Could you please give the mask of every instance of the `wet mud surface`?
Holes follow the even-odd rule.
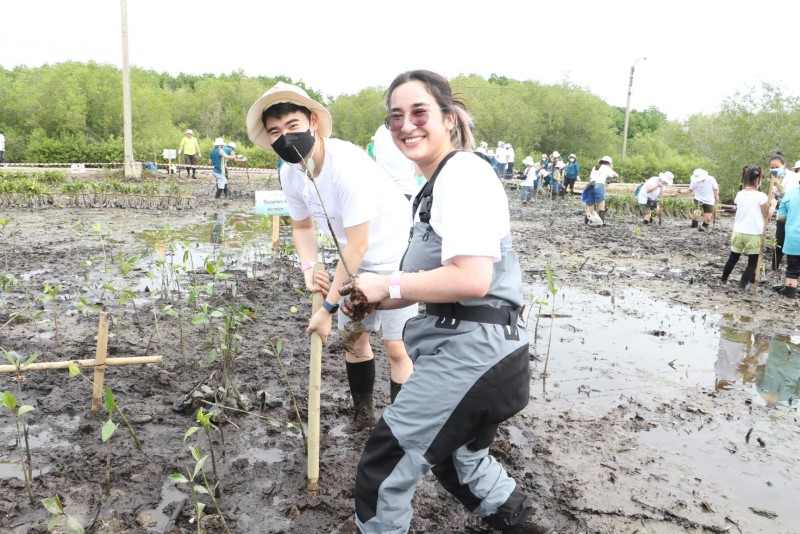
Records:
[[[170,482],[168,476],[195,466],[187,446],[209,453],[208,440],[202,430],[184,440],[187,429],[197,424],[191,408],[182,413],[172,408],[201,384],[217,387],[222,362],[207,363],[218,321],[191,323],[198,311],[188,298],[192,287],[202,287],[195,300],[210,311],[236,303],[253,314],[238,330],[241,339],[231,376],[249,404],[251,415],[232,413],[212,437],[221,484],[217,502],[232,533],[334,533],[353,513],[353,477],[366,434],[348,435],[342,430],[352,417],[340,338],[334,331],[323,350],[320,485],[317,499],[306,498],[306,459],[291,397],[293,391],[305,420],[310,346],[305,327],[312,306],[289,248],[273,259],[270,231],[253,231],[253,190],[267,187],[262,178],[233,177],[231,199],[214,200],[210,175],[189,184],[197,198],[192,209],[163,211],[142,209],[88,208],[4,209],[0,272],[17,277],[0,292],[0,348],[23,359],[35,353],[39,363],[95,357],[99,306],[111,315],[108,357],[163,355],[162,364],[108,367],[104,378],[143,445],[138,451],[122,425],[112,437],[110,494],[104,495],[106,448],[100,437],[107,413],[90,411],[91,385],[63,369],[0,374],[0,387],[36,409],[27,414],[36,505],[29,504],[19,465],[14,421],[4,409],[0,421],[0,531],[45,533],[50,516],[38,501],[59,494],[66,511],[94,533],[198,532],[188,485]],[[586,227],[578,198],[522,206],[510,191],[514,238],[528,290],[525,318],[531,333],[531,399],[527,408],[501,428],[492,452],[564,533],[797,532],[796,496],[800,493],[797,348],[800,341],[798,302],[775,297],[768,288],[780,280],[769,271],[757,292],[720,284],[719,277],[728,254],[731,219],[722,217],[713,233],[691,231],[688,220],[665,218],[660,226],[639,226],[633,217],[609,215],[606,228]],[[429,476],[417,486],[412,532],[490,532]],[[388,364],[377,339],[376,413],[389,402]],[[223,257],[226,280],[216,277],[202,262],[206,256]],[[201,525],[204,532],[225,532],[220,522],[208,517]],[[45,283],[61,286],[53,299],[40,299]],[[546,265],[554,272],[555,297],[548,291]],[[167,304],[186,320],[165,314]],[[239,295],[234,299],[228,290],[235,281]],[[281,227],[282,243],[287,243],[288,227]],[[738,279],[743,259],[731,278]]]

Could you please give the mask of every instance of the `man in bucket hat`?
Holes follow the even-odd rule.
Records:
[[[214,147],[210,153],[210,157],[213,168],[213,174],[216,180],[217,186],[216,194],[215,198],[219,198],[224,193],[226,198],[229,193],[227,185],[228,181],[225,160],[241,161],[234,155],[230,155],[224,149],[224,139],[219,137],[214,140]]]
[[[368,271],[387,275],[397,271],[406,248],[411,221],[408,201],[390,177],[360,148],[350,143],[331,137],[332,121],[329,111],[298,87],[280,81],[252,105],[247,116],[248,137],[259,147],[276,152],[285,162],[278,173],[292,220],[292,231],[307,289],[324,292],[320,283],[312,279],[311,267],[318,257],[315,225],[331,238],[335,235],[341,248],[341,256],[322,307],[311,318],[307,329],[309,333],[318,332],[324,341],[331,331],[333,314],[338,314],[338,329],[342,329],[349,320],[339,309],[339,289],[349,278],[346,268],[353,274]],[[403,326],[407,320],[417,315],[416,305],[396,310],[376,310],[363,319],[364,331],[350,350],[345,351],[347,375],[355,412],[353,421],[345,431],[354,432],[374,427],[373,393],[375,376],[375,365],[369,339],[371,330],[382,330],[384,343],[390,362],[390,398],[392,402],[411,373],[412,366],[402,339]]]

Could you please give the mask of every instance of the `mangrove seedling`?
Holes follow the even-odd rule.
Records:
[[[43,289],[39,296],[39,299],[45,307],[49,302],[55,302],[58,294],[61,288],[61,284],[56,284],[51,286],[49,282],[45,282]],[[59,336],[58,333],[58,312],[57,303],[54,303],[52,311],[56,343],[58,343]]]
[[[188,429],[183,438],[184,442],[191,436],[202,428],[204,431],[208,440],[210,455],[212,462],[212,469],[214,480],[215,495],[218,495],[218,488],[221,481],[217,470],[213,444],[211,436],[211,429],[219,430],[223,445],[223,457],[224,455],[224,438],[220,427],[215,426],[212,422],[213,413],[208,412],[204,412],[202,408],[199,408],[196,414],[196,419],[201,426],[195,426]]]
[[[170,474],[168,478],[175,483],[185,483],[190,484],[195,511],[195,516],[193,519],[197,524],[197,530],[198,534],[202,534],[201,523],[201,519],[206,505],[199,500],[199,495],[208,495],[211,499],[217,513],[222,521],[226,534],[232,534],[219,507],[213,491],[210,486],[205,472],[204,465],[209,456],[202,456],[198,448],[193,446],[188,448],[195,461],[194,469],[190,469],[188,465],[184,466],[186,473],[188,477],[180,473],[176,473]]]
[[[19,453],[21,468],[23,472],[24,481],[31,505],[35,504],[32,488],[31,456],[28,439],[28,430],[26,425],[23,420],[23,416],[27,413],[34,410],[34,407],[30,405],[24,405],[18,406],[16,398],[11,392],[5,390],[0,397],[0,404],[11,412],[15,420],[17,436],[16,439],[17,448]]]
[[[550,328],[547,351],[545,361],[544,368],[542,373],[543,385],[543,392],[545,388],[551,345],[553,334],[553,330],[555,315],[555,297],[558,290],[555,288],[553,272],[550,266],[546,264],[546,271],[548,283],[548,290],[552,300],[550,317],[551,319],[550,324]]]
[[[174,308],[172,304],[162,305],[162,312],[169,317],[173,317],[177,320],[179,328],[179,338],[181,354],[182,356],[184,365],[188,364],[185,346],[183,325],[187,320],[186,316]]]
[[[47,526],[48,531],[51,531],[63,521],[65,521],[66,530],[67,534],[84,534],[84,528],[80,521],[75,517],[67,514],[66,513],[58,495],[56,495],[52,498],[46,498],[41,501],[44,507],[53,517],[48,521]]]

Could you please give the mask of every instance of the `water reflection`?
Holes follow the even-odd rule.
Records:
[[[766,336],[756,333],[742,331],[724,324],[720,328],[719,348],[715,365],[715,390],[726,389],[740,381],[744,384],[754,384],[759,395],[770,405],[800,397],[800,345],[789,335]]]

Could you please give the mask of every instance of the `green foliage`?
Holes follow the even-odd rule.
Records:
[[[67,534],[84,534],[84,528],[79,519],[66,513],[57,493],[53,498],[46,498],[41,501],[45,510],[53,516],[47,523],[47,527],[48,531],[52,531],[64,521]],[[60,528],[58,532],[64,532]]]

